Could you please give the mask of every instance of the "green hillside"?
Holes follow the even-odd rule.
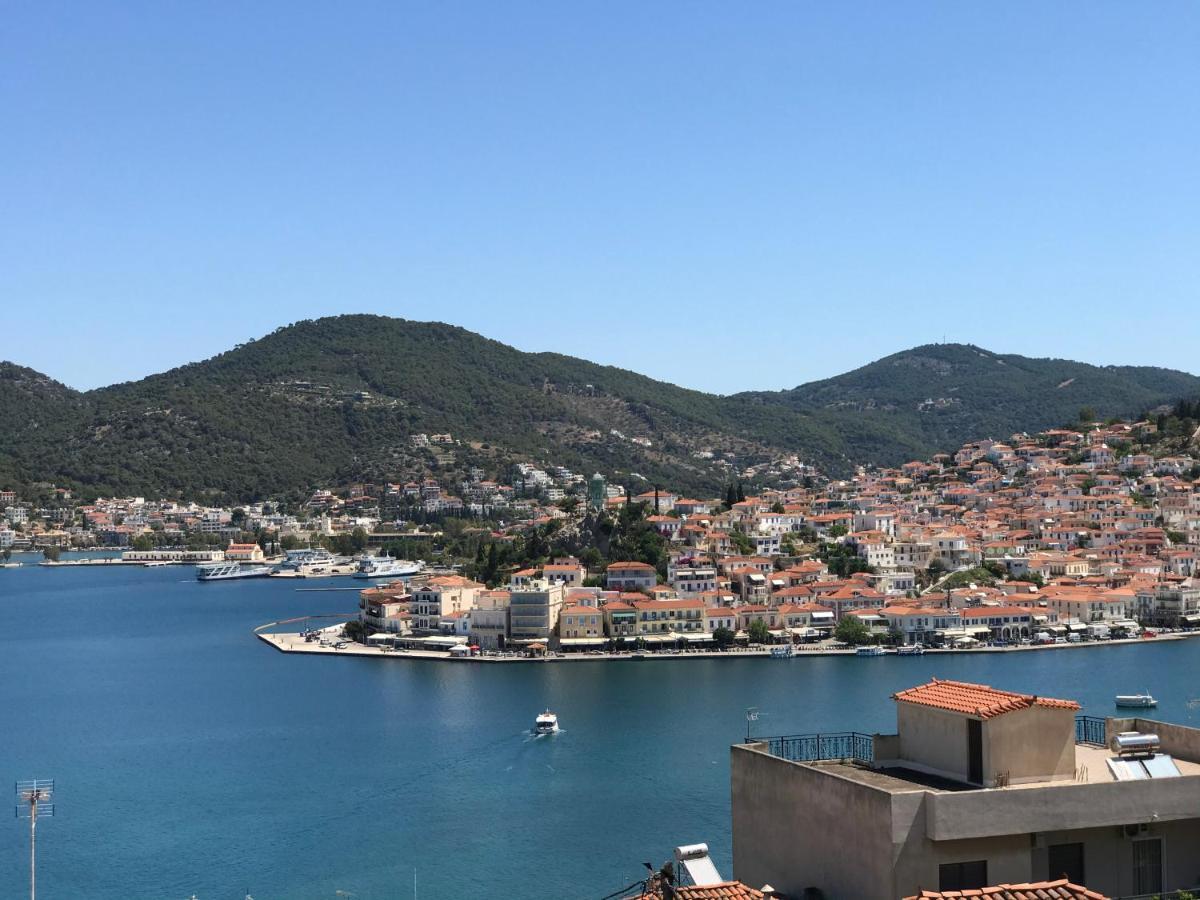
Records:
[[[456,327],[371,316],[347,316],[297,323],[211,359],[134,382],[56,398],[74,409],[59,427],[0,444],[8,469],[26,476],[81,485],[96,491],[201,494],[206,491],[248,498],[358,479],[382,480],[419,474],[435,465],[452,473],[472,463],[493,471],[519,459],[610,473],[695,490],[717,490],[729,475],[717,460],[727,453],[736,465],[767,460],[799,446],[828,466],[842,464],[848,448],[820,416],[778,410],[683,389],[629,372],[554,354],[528,354]],[[450,463],[413,449],[411,435],[448,432],[462,442]],[[0,424],[43,402],[34,392],[15,389],[0,410]],[[694,455],[698,449],[711,450],[717,459],[704,461]],[[631,441],[635,437],[650,441],[648,448]]]
[[[1080,409],[1091,408],[1098,417],[1135,416],[1176,398],[1200,396],[1200,378],[1180,371],[1150,367],[1100,367],[1074,361],[995,354],[970,344],[927,345],[900,352],[834,378],[802,385],[790,391],[741,395],[796,411],[833,414],[842,430],[853,423],[905,436],[921,456],[956,447],[967,441],[987,437],[1003,440],[1016,431],[1034,431],[1077,420]],[[902,454],[886,452],[866,454],[874,461],[895,463]]]
[[[597,470],[633,485],[658,483],[691,492],[718,491],[733,469],[794,455],[837,474],[860,462],[895,463],[974,439],[1073,420],[1082,405],[1102,415],[1132,414],[1175,399],[1200,395],[1200,378],[1153,368],[1100,368],[1072,362],[996,355],[964,345],[927,346],[900,353],[844,375],[787,391],[716,397],[559,354],[527,354],[458,327],[373,316],[343,316],[297,323],[210,359],[129,383],[80,394],[34,371],[10,364],[0,365],[0,476],[7,482],[53,481],[93,492],[250,499],[305,491],[316,486],[414,477],[429,471],[451,483],[472,464],[499,475],[515,460],[562,465],[585,474]],[[413,435],[449,432],[458,442],[449,449],[419,447]]]

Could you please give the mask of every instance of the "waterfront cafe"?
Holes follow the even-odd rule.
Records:
[[[468,637],[460,635],[437,635],[419,636],[395,634],[390,636],[394,642],[393,646],[404,649],[444,652],[452,651],[460,645],[465,646],[468,642]]]
[[[569,637],[567,638],[560,638],[559,643],[562,650],[567,651],[584,651],[598,649],[602,649],[608,642],[610,638],[602,637]]]
[[[982,640],[987,640],[991,634],[991,628],[985,624],[966,624],[952,628],[938,629],[934,632],[936,642],[948,646],[956,646],[965,647],[972,646]]]

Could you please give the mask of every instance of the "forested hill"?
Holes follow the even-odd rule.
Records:
[[[630,483],[715,491],[729,478],[728,466],[763,462],[798,449],[811,461],[836,468],[848,465],[850,442],[823,416],[764,407],[681,388],[626,371],[551,353],[528,354],[457,327],[372,316],[343,316],[297,323],[208,360],[137,381],[80,394],[58,386],[57,393],[41,386],[36,372],[0,383],[0,475],[16,481],[46,480],[106,491],[203,496],[207,490],[244,499],[305,489],[314,485],[411,477],[430,470],[448,476],[474,464],[495,475],[513,460],[562,465],[586,474],[597,470]],[[461,444],[435,453],[414,447],[412,435],[450,433]]]
[[[586,474],[597,470],[633,485],[657,483],[688,491],[717,491],[730,476],[729,466],[764,465],[789,453],[837,473],[858,462],[896,463],[977,438],[1072,421],[1084,405],[1103,415],[1134,414],[1163,402],[1200,395],[1200,378],[1161,369],[1100,368],[1069,362],[1000,356],[957,344],[926,347],[896,355],[845,375],[786,391],[718,397],[558,354],[525,353],[457,327],[374,316],[343,316],[297,323],[211,359],[129,383],[80,394],[30,369],[0,364],[0,478],[4,483],[46,481],[83,487],[88,492],[252,498],[304,491],[316,485],[412,477],[427,471],[449,479],[473,464],[494,475],[514,460],[563,465]],[[459,442],[448,450],[418,448],[412,436],[448,432]]]
[[[744,394],[739,396],[801,412],[834,413],[841,422],[869,423],[877,430],[899,433],[926,453],[956,448],[964,442],[987,437],[1002,439],[1017,431],[1034,431],[1077,420],[1080,410],[1092,410],[1097,417],[1136,416],[1176,398],[1200,396],[1200,378],[1184,372],[1157,367],[1097,366],[1072,361],[997,354],[969,344],[934,344],[900,352],[834,378],[805,384],[788,391]],[[895,461],[886,454],[875,459]]]

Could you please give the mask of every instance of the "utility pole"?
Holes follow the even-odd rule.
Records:
[[[15,784],[15,791],[18,802],[15,811],[17,818],[30,818],[30,900],[36,900],[36,827],[39,816],[54,816],[53,796],[54,788],[54,780],[36,780],[20,781]]]

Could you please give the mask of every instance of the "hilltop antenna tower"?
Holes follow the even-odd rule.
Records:
[[[30,900],[36,900],[36,827],[39,816],[53,817],[55,810],[53,802],[54,780],[36,779],[16,782],[15,791],[18,803],[15,809],[16,818],[28,818],[30,822]]]

